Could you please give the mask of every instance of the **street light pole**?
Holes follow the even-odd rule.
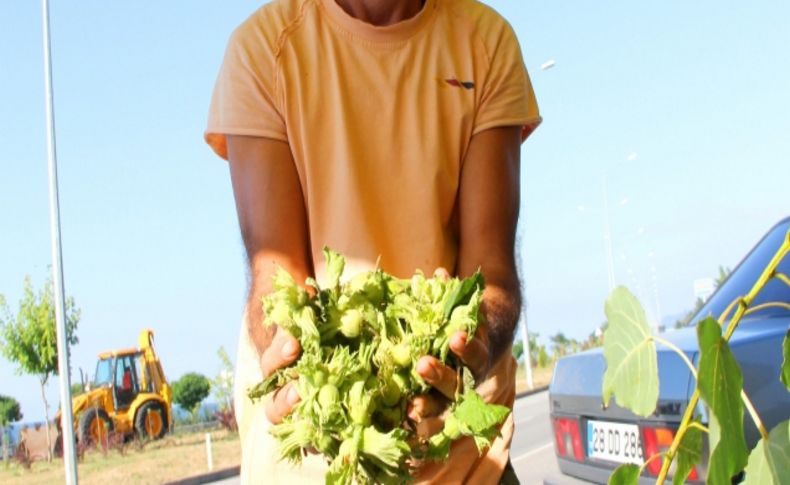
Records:
[[[58,361],[58,372],[60,389],[62,446],[65,471],[65,481],[67,485],[77,485],[78,481],[74,443],[74,433],[70,389],[70,371],[68,345],[65,321],[65,305],[62,262],[62,247],[61,242],[56,148],[52,78],[49,1],[42,0],[42,14],[45,81],[45,97],[47,128],[47,139],[50,223],[52,264],[54,291]],[[49,423],[47,423],[47,432],[49,432]]]

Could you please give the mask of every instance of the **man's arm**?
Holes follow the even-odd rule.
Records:
[[[272,290],[272,277],[277,266],[281,266],[300,282],[313,273],[306,213],[302,190],[289,145],[284,142],[260,137],[228,136],[227,143],[231,177],[240,228],[248,259],[249,285],[247,308],[247,329],[260,356],[260,365],[265,377],[296,359],[300,351],[298,341],[284,332],[275,332],[275,327],[264,327],[261,297]],[[272,422],[277,422],[287,413],[298,398],[294,390],[282,388],[267,407],[267,415]]]
[[[481,309],[486,325],[480,328],[475,338],[467,344],[467,336],[460,331],[451,338],[450,347],[472,370],[477,378],[485,378],[491,365],[498,360],[510,345],[521,308],[521,295],[514,254],[515,238],[520,202],[520,163],[521,127],[502,127],[483,131],[473,137],[463,163],[458,198],[460,229],[459,253],[456,274],[465,278],[480,268],[485,279],[485,288]],[[456,373],[432,357],[423,357],[418,364],[418,371],[426,381],[448,397],[452,397],[456,387]]]
[[[496,361],[511,343],[521,308],[521,294],[515,258],[515,242],[520,203],[520,163],[521,127],[504,127],[484,131],[475,136],[472,140],[463,165],[459,192],[460,240],[457,274],[462,277],[469,276],[480,267],[485,278],[485,290],[482,303],[482,314],[486,318],[491,362]]]

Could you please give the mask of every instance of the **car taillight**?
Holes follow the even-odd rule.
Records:
[[[658,454],[669,450],[674,438],[674,430],[667,428],[643,426],[642,431],[645,461]],[[647,464],[646,469],[651,476],[658,476],[663,462],[663,458],[656,458]],[[688,476],[688,480],[698,480],[699,477],[695,466]]]
[[[563,457],[569,457],[572,449],[574,459],[581,462],[584,458],[578,420],[569,418],[554,418],[553,423],[558,454]]]

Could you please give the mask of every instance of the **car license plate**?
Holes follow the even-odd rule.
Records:
[[[639,429],[637,425],[600,421],[588,420],[587,425],[587,457],[622,463],[632,463],[640,465],[644,462]]]

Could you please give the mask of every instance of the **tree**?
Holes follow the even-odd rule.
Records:
[[[528,334],[530,351],[530,364],[534,367],[544,367],[548,366],[548,355],[546,351],[545,345],[538,343],[539,334],[535,332],[529,332]],[[518,341],[513,344],[512,350],[514,358],[517,360],[521,359],[523,355],[523,341],[519,339]]]
[[[704,305],[704,301],[700,298],[697,298],[693,309],[687,312],[685,316],[679,320],[676,321],[674,326],[676,329],[680,329],[686,327],[692,319],[702,307]]]
[[[565,336],[563,332],[559,332],[555,335],[550,337],[550,341],[552,342],[552,346],[555,360],[571,353],[575,353],[578,348],[578,342]]]
[[[84,393],[84,387],[82,383],[71,383],[70,388],[70,392],[72,396],[76,396]]]
[[[524,352],[523,343],[523,341],[519,340],[512,345],[512,352],[513,356],[517,361],[520,360]]]
[[[720,265],[718,268],[718,275],[715,279],[714,284],[717,289],[728,277],[731,272],[731,268]]]
[[[7,468],[8,467],[9,451],[9,442],[10,438],[6,429],[9,424],[20,420],[23,418],[18,401],[11,397],[0,395],[0,439],[2,440],[3,458]]]
[[[218,349],[217,354],[220,360],[221,369],[218,375],[210,382],[217,402],[221,411],[225,411],[232,407],[233,387],[233,364],[226,350],[222,346]]]
[[[29,276],[25,276],[23,296],[19,303],[19,309],[15,317],[9,310],[4,297],[0,296],[0,352],[4,357],[18,365],[17,372],[38,375],[47,424],[49,425],[48,405],[45,390],[50,377],[58,374],[57,334],[56,329],[53,281],[49,277],[42,288],[36,293]],[[80,310],[75,307],[73,298],[67,298],[65,302],[66,346],[75,345],[78,341],[76,331],[80,316]],[[49,434],[47,432],[48,458],[51,462],[51,444]]]
[[[189,412],[194,418],[202,401],[210,394],[211,384],[208,378],[198,373],[187,373],[175,382],[172,387],[173,395],[173,401],[183,409]]]

